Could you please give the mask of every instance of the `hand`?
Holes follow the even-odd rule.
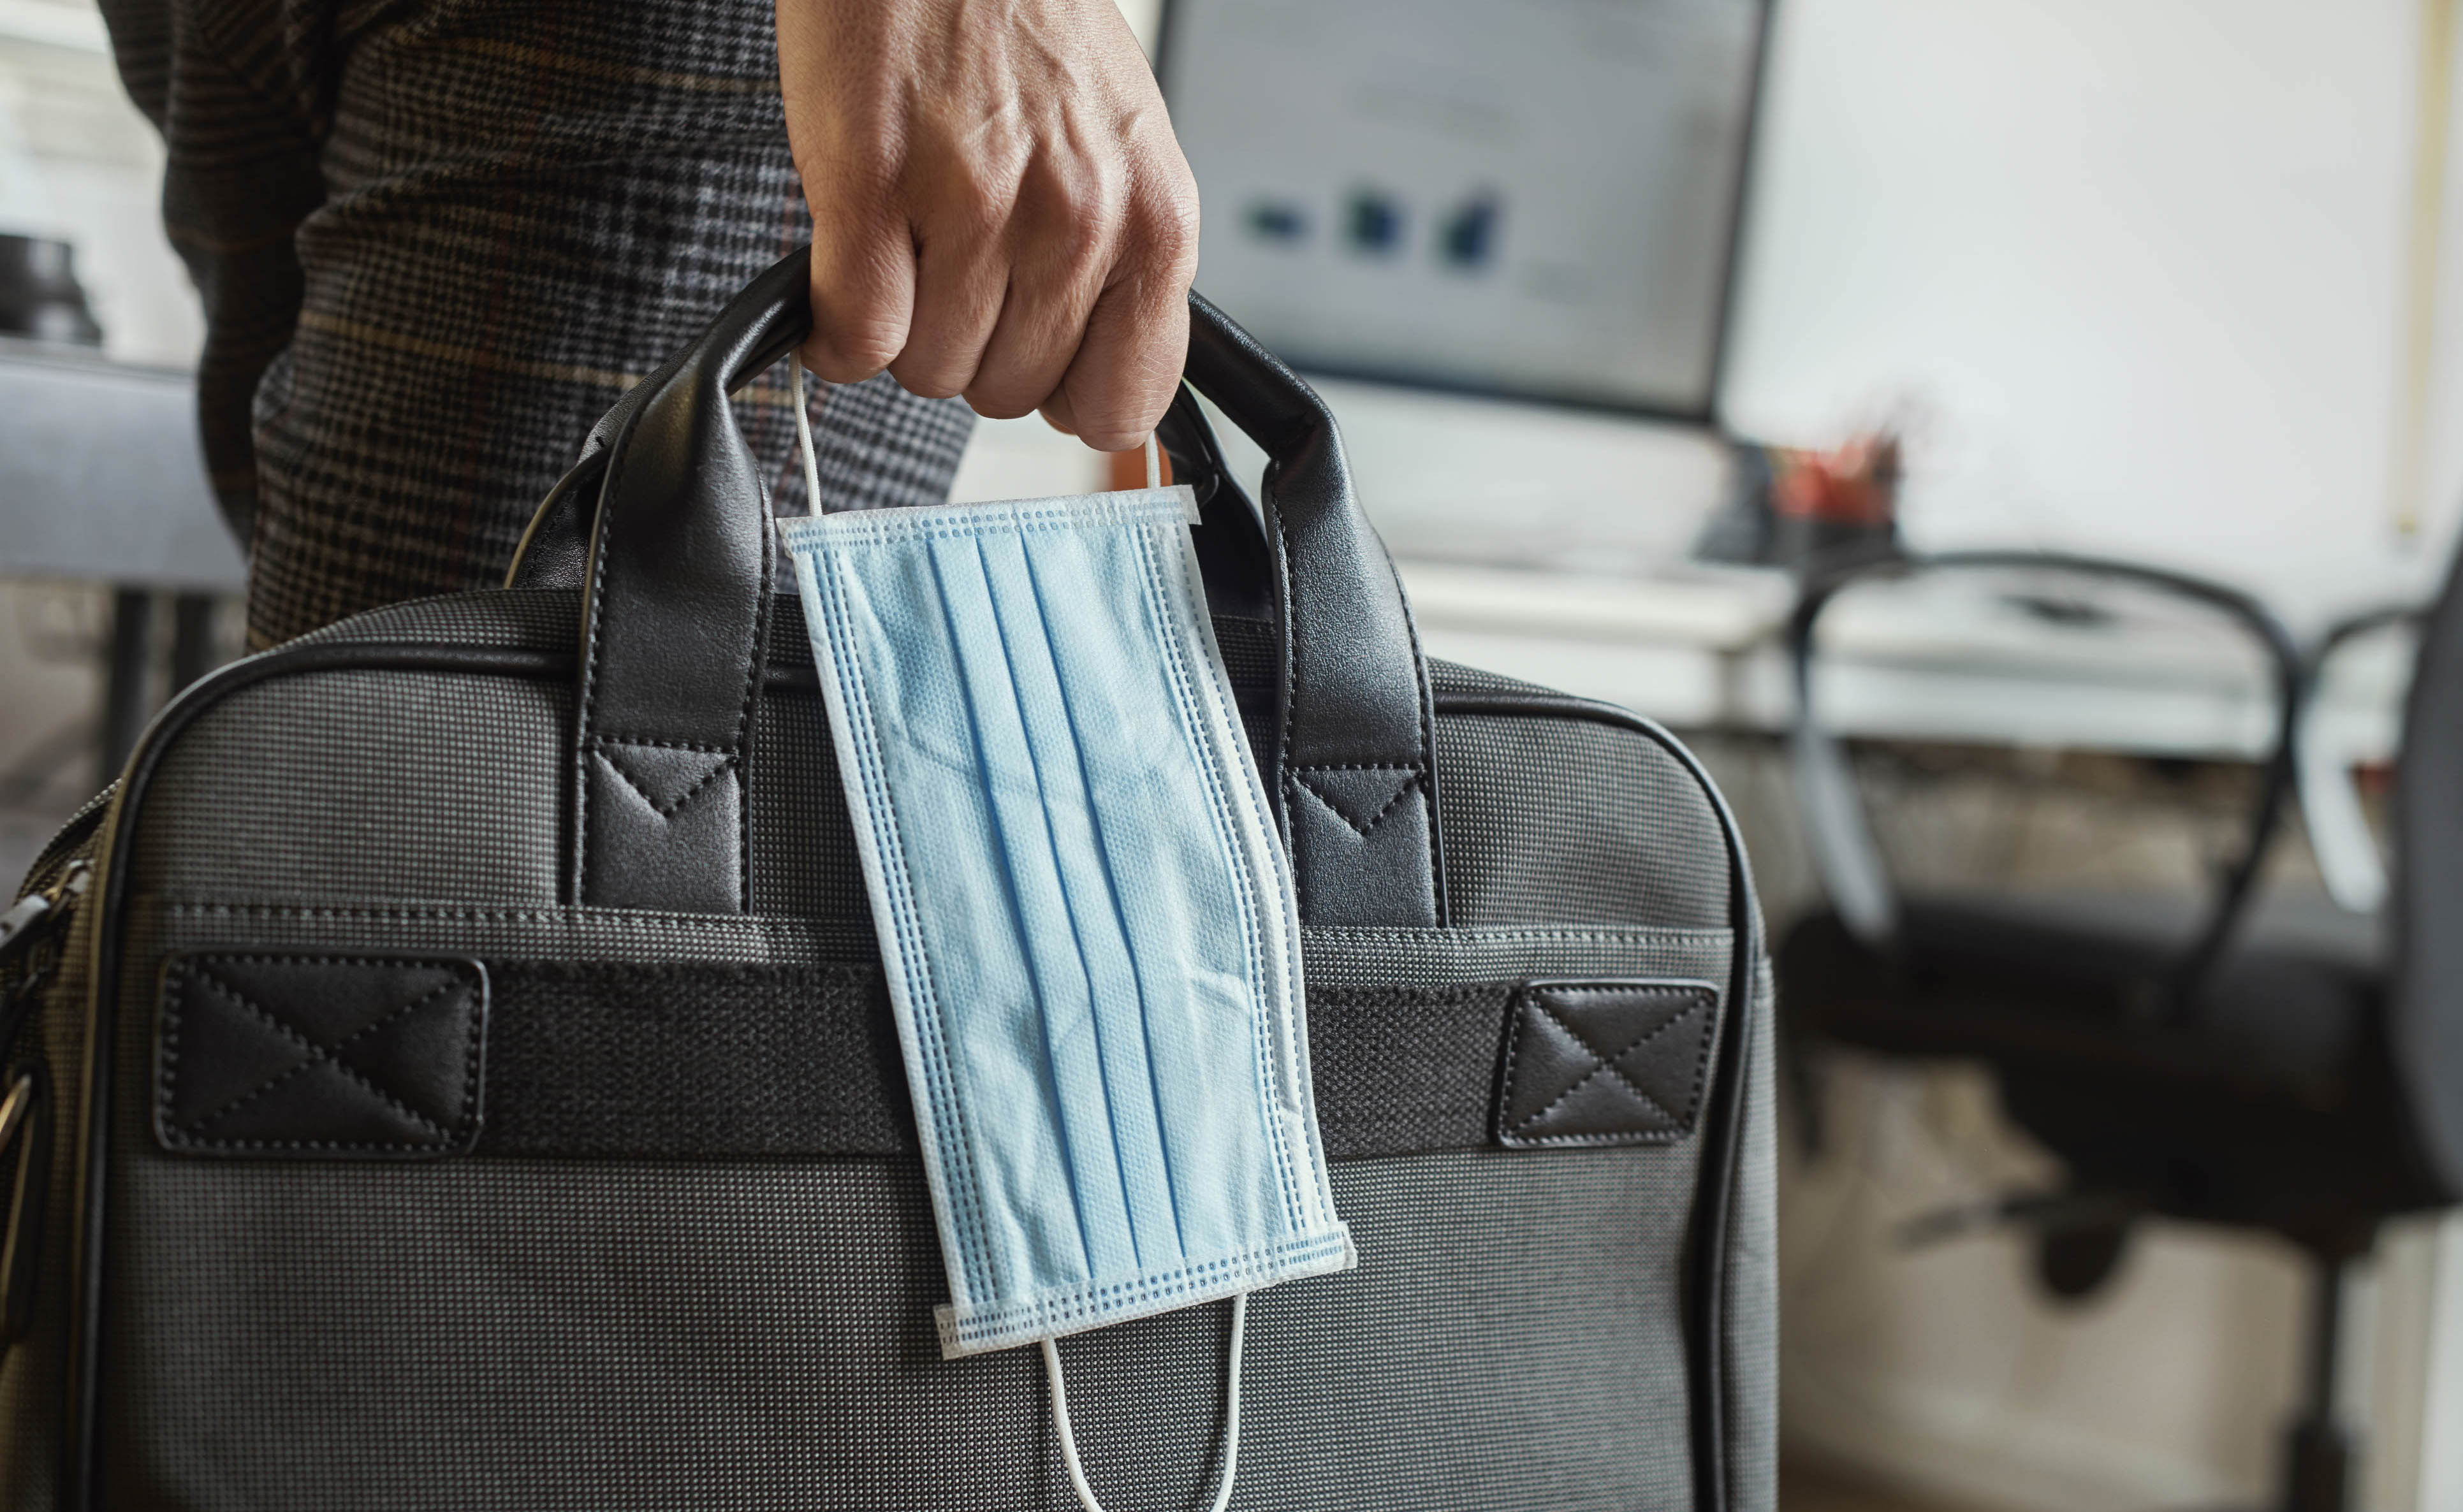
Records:
[[[808,367],[830,382],[856,382],[886,368],[910,392],[934,399],[961,393],[980,415],[1007,420],[1039,408],[1053,424],[1107,452],[1140,446],[1166,407],[1182,372],[1198,233],[1198,195],[1146,61],[1112,0],[775,0],[781,80],[790,140],[813,215],[813,334],[802,350]]]

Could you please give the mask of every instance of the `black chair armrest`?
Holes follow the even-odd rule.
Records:
[[[1814,632],[1824,610],[1850,585],[1874,578],[1905,577],[1948,571],[2039,569],[2126,582],[2207,605],[2248,633],[2264,654],[2276,685],[2278,709],[2258,795],[2247,819],[2241,850],[2219,876],[2202,927],[2169,974],[2168,1013],[2176,1019],[2184,1013],[2245,912],[2294,783],[2294,758],[2310,680],[2295,641],[2273,612],[2247,594],[2199,577],[2125,561],[2055,552],[1974,551],[1888,557],[1846,566],[1810,578],[1800,592],[1787,633],[1796,707],[1790,732],[1791,761],[1817,871],[1842,923],[1866,945],[1889,955],[1898,948],[1898,902],[1838,739],[1820,726],[1813,702]]]
[[[2374,914],[2385,900],[2388,887],[2386,870],[2348,770],[2332,751],[2319,747],[2323,731],[2314,716],[2327,665],[2347,644],[2369,634],[2407,624],[2416,626],[2428,616],[2427,605],[2409,604],[2377,607],[2337,622],[2321,635],[2309,653],[2304,670],[2304,724],[2295,752],[2298,800],[2329,896],[2348,913]]]

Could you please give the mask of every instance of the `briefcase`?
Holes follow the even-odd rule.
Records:
[[[120,778],[46,849],[2,925],[0,1502],[14,1510],[1059,1509],[1075,1508],[1033,1349],[944,1360],[932,1319],[948,1289],[863,879],[799,604],[779,589],[766,497],[727,400],[809,329],[802,253],[767,271],[611,411],[538,513],[508,585],[367,613],[220,670],[159,717]],[[1174,473],[1200,502],[1194,539],[1214,630],[1297,884],[1317,1114],[1358,1267],[1261,1291],[1248,1305],[1234,1507],[1767,1512],[1775,1499],[1775,1347],[1769,983],[1745,855],[1714,787],[1677,740],[1625,710],[1422,657],[1395,570],[1359,506],[1335,421],[1319,396],[1219,313],[1195,298],[1186,378],[1271,459],[1253,504],[1185,391],[1164,427]],[[1229,1402],[1226,1303],[1062,1339],[1086,1479],[1112,1510],[1209,1505]]]

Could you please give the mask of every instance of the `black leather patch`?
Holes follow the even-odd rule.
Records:
[[[600,906],[659,908],[721,913],[737,910],[744,889],[741,767],[732,751],[600,739],[589,747],[583,775],[587,853],[593,857],[586,902]]]
[[[423,1157],[466,1152],[478,1134],[489,981],[484,966],[469,959],[195,953],[174,956],[164,968],[158,1023],[155,1123],[159,1140],[173,1151],[229,1156]]]
[[[1533,982],[1517,992],[1511,1006],[1497,1104],[1497,1142],[1515,1148],[1628,1145],[1672,1140],[1692,1132],[1700,1107],[1716,1014],[1717,991],[1700,983],[1613,981],[1605,982]]]
[[[1416,767],[1384,764],[1297,768],[1289,778],[1288,812],[1297,894],[1304,921],[1323,925],[1404,924],[1429,928],[1440,923],[1428,879],[1433,875],[1433,847],[1422,771]]]

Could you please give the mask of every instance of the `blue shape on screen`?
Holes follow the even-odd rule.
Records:
[[[1399,250],[1404,240],[1405,213],[1398,202],[1384,192],[1372,189],[1356,190],[1348,201],[1345,231],[1347,240],[1356,252],[1389,257]]]
[[[1300,206],[1288,201],[1259,200],[1251,205],[1246,213],[1246,225],[1251,234],[1258,240],[1287,246],[1297,245],[1307,238],[1310,228],[1308,213]]]
[[[1493,193],[1483,193],[1476,196],[1447,217],[1438,233],[1438,254],[1450,267],[1464,270],[1482,270],[1493,261],[1503,208]]]

